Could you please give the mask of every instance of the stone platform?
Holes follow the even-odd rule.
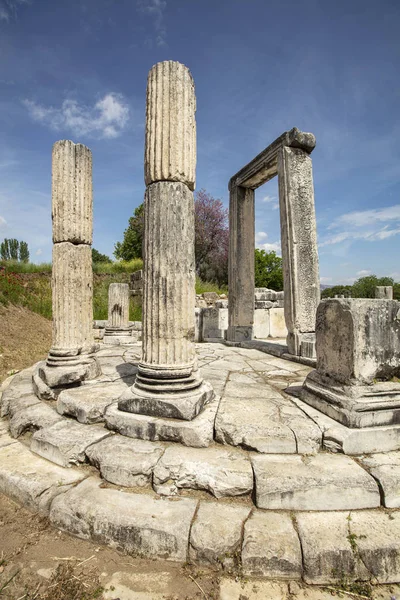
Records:
[[[333,583],[345,578],[387,583],[400,581],[400,490],[400,426],[350,430],[305,404],[295,396],[310,368],[251,348],[230,347],[219,344],[197,344],[197,350],[202,376],[213,385],[217,398],[191,423],[119,412],[117,399],[134,383],[141,352],[140,344],[103,346],[97,355],[103,373],[98,379],[61,390],[54,399],[39,400],[32,379],[38,366],[31,367],[6,380],[1,387],[0,456],[0,491],[35,511],[48,515],[54,526],[85,539],[95,540],[139,556],[205,563],[234,572],[277,579],[302,579],[311,584]]]

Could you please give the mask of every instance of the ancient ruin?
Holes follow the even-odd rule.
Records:
[[[223,572],[233,582],[256,576],[290,582],[287,597],[296,597],[300,580],[315,585],[344,586],[343,582],[391,583],[400,581],[400,302],[386,298],[366,300],[343,298],[320,301],[310,154],[316,141],[295,129],[283,135],[231,180],[231,251],[229,300],[212,292],[203,294],[195,310],[193,204],[196,156],[194,83],[187,67],[171,61],[156,64],[150,71],[147,92],[146,144],[145,257],[143,276],[143,344],[126,332],[140,333],[141,324],[129,321],[127,284],[110,285],[109,320],[92,322],[90,245],[92,233],[91,154],[83,145],[58,141],[53,150],[53,218],[54,240],[53,281],[54,334],[48,359],[9,377],[0,387],[0,492],[44,516],[59,530],[143,558],[195,563]],[[254,254],[254,188],[279,173],[285,294],[262,288],[255,290],[251,258]],[[280,350],[264,341],[287,332],[288,347]],[[119,344],[101,343],[102,336],[119,340]],[[213,341],[194,344],[194,335]],[[93,331],[100,342],[98,349],[93,342]],[[134,276],[137,291],[142,276]],[[317,362],[313,357],[316,334]]]
[[[310,133],[304,133],[294,128],[282,135],[231,178],[229,184],[230,199],[229,218],[230,235],[229,258],[229,319],[228,340],[235,342],[253,339],[254,315],[254,249],[255,245],[254,214],[255,190],[278,174],[285,300],[284,305],[286,325],[288,330],[287,341],[289,354],[315,358],[315,316],[320,297],[319,266],[318,259],[311,154],[315,146],[315,137]]]

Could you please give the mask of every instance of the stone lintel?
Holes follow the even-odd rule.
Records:
[[[316,143],[315,136],[311,133],[306,133],[299,130],[295,127],[289,131],[285,132],[231,178],[229,184],[229,190],[231,190],[236,186],[240,186],[248,188],[255,189],[259,187],[277,175],[277,161],[280,148],[287,146],[301,149],[310,154],[315,147]]]

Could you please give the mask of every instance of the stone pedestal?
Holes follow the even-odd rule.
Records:
[[[400,302],[387,300],[353,299],[330,299],[320,303],[317,313],[316,342],[317,346],[317,368],[308,375],[302,390],[302,400],[348,427],[358,428],[398,424],[400,420]]]
[[[74,383],[97,376],[100,372],[94,354],[98,346],[94,343],[93,330],[93,309],[92,304],[93,286],[91,246],[92,236],[92,160],[90,150],[83,145],[64,140],[55,143],[53,147],[52,164],[52,204],[53,238],[52,293],[53,321],[53,341],[45,366],[41,368],[40,375],[48,386],[53,387]]]
[[[393,298],[393,286],[376,286],[375,289],[375,298],[380,299],[385,299],[392,300]]]
[[[137,340],[132,335],[132,326],[129,325],[129,300],[130,294],[129,285],[124,283],[112,283],[109,285],[108,298],[108,320],[105,328],[104,343],[111,344],[121,344],[130,343]]]
[[[193,342],[195,331],[194,293],[195,279],[194,234],[194,202],[192,190],[195,182],[195,101],[193,80],[188,69],[179,63],[169,61],[154,66],[149,74],[147,92],[145,169],[146,192],[145,207],[143,294],[143,350],[136,383],[119,399],[118,408],[123,411],[156,417],[190,420],[197,416],[214,395],[211,386],[202,380],[197,367]]]

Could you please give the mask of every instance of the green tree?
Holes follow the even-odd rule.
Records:
[[[375,275],[369,275],[369,276],[358,278],[360,279],[356,280],[352,287],[352,297],[357,298],[375,298],[375,286],[393,286],[394,282],[393,278],[389,277],[383,277],[379,278]]]
[[[135,209],[134,214],[129,220],[128,228],[125,231],[123,241],[115,243],[114,256],[118,259],[128,261],[137,258],[142,258],[142,245],[144,225],[144,204],[142,203]]]
[[[8,239],[4,239],[0,246],[0,251],[1,259],[4,260],[9,260],[10,258],[9,241]]]
[[[110,258],[106,255],[105,254],[101,254],[97,249],[93,248],[92,249],[92,259],[93,263],[99,263],[103,262],[104,263],[108,263],[112,262]]]
[[[9,246],[10,255],[10,259],[17,261],[18,261],[19,255],[19,242],[17,239],[13,238],[8,240]]]
[[[400,300],[400,283],[398,282],[393,284],[393,299],[398,300]]]
[[[255,251],[255,287],[266,287],[278,291],[283,291],[283,282],[282,259],[273,251],[269,252],[256,248]]]
[[[321,291],[321,298],[333,298],[337,295],[338,296],[352,297],[352,286],[348,285],[335,285],[337,286],[332,286]]]
[[[28,263],[29,261],[30,254],[29,253],[28,245],[25,241],[21,241],[19,245],[19,261],[24,263]]]

